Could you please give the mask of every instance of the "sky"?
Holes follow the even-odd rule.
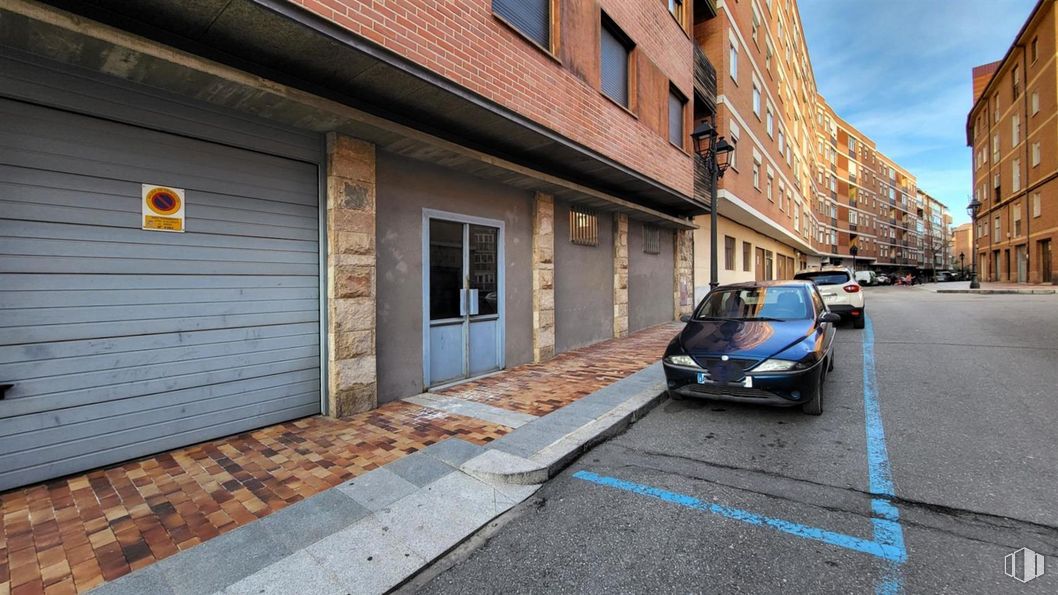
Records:
[[[966,146],[965,121],[972,104],[972,67],[1001,59],[1035,5],[1036,0],[799,0],[799,10],[819,91],[840,116],[876,142],[879,149],[917,177],[918,187],[947,205],[956,225],[969,220],[965,207],[972,191],[971,150]]]

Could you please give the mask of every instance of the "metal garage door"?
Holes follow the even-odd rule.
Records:
[[[0,260],[0,383],[14,384],[0,403],[0,490],[320,412],[318,166],[308,163],[0,98]],[[186,234],[140,230],[141,182],[186,189]]]

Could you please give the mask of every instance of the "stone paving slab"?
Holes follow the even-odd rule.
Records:
[[[471,417],[514,428],[519,427],[536,419],[537,416],[492,406],[487,404],[447,396],[428,393],[405,398],[403,401],[448,412]]]

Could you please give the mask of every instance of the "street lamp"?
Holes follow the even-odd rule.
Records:
[[[718,222],[718,179],[722,177],[730,163],[730,155],[735,149],[734,144],[718,134],[714,122],[705,121],[698,125],[690,135],[693,141],[695,152],[704,159],[710,178],[710,271],[711,278],[709,284],[711,290],[718,286],[718,250],[717,246]]]
[[[971,255],[971,261],[972,261],[970,289],[980,289],[980,284],[977,275],[977,245],[972,245],[973,249]],[[971,235],[977,227],[977,215],[981,207],[980,202],[975,196],[966,208],[971,217]]]
[[[965,272],[965,254],[964,252],[960,252],[959,256],[960,264],[960,269],[964,274]]]

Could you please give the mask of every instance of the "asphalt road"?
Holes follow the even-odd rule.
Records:
[[[796,593],[1058,593],[1058,296],[998,296],[940,295],[918,288],[870,288],[867,297],[872,326],[878,424],[867,420],[871,399],[864,383],[866,331],[839,329],[837,367],[826,384],[826,411],[818,418],[797,412],[699,401],[665,402],[624,434],[592,450],[501,521],[406,588],[427,593],[619,592]],[[1004,575],[1004,556],[1023,546],[1045,555],[1050,572],[1024,584]],[[878,497],[887,468],[892,480],[892,497]],[[868,427],[884,434],[869,437]]]

